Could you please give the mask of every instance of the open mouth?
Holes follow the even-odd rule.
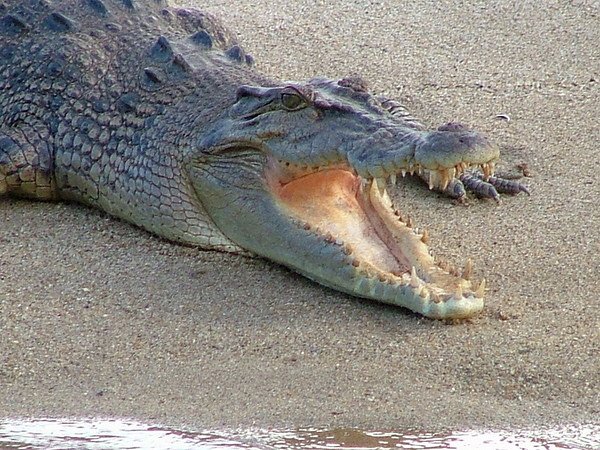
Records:
[[[281,206],[307,229],[324,237],[324,245],[339,245],[347,256],[344,262],[351,266],[350,275],[344,286],[333,286],[359,296],[402,305],[431,317],[446,317],[455,318],[468,317],[482,309],[485,281],[476,286],[471,285],[470,277],[473,269],[469,261],[461,271],[434,260],[427,245],[428,232],[420,233],[413,228],[410,219],[404,220],[401,213],[395,208],[387,192],[385,180],[380,178],[363,178],[346,166],[313,171],[307,171],[270,161],[270,168],[276,166],[277,180],[269,179]],[[430,171],[430,185],[443,186],[466,167]],[[493,167],[486,164],[482,169],[490,174]]]

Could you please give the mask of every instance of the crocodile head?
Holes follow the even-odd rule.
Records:
[[[240,247],[285,265],[319,283],[357,296],[399,305],[432,318],[462,318],[472,316],[483,308],[484,281],[479,287],[472,286],[468,278],[469,267],[460,273],[436,262],[427,246],[427,235],[417,234],[392,204],[386,190],[386,181],[406,172],[421,171],[430,174],[430,186],[442,188],[465,167],[477,164],[488,171],[498,156],[498,149],[483,136],[460,127],[427,131],[388,111],[357,82],[316,79],[307,83],[268,87],[241,86],[236,100],[209,133],[204,134],[194,150],[188,164],[189,175],[199,200],[220,230]]]

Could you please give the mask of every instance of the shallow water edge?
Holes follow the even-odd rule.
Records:
[[[431,433],[415,430],[383,431],[372,431],[353,429],[330,429],[308,428],[293,430],[271,430],[259,429],[220,431],[178,429],[131,420],[109,419],[67,419],[42,418],[38,419],[0,419],[0,450],[30,450],[47,449],[51,450],[76,449],[147,449],[151,450],[168,449],[232,450],[247,449],[253,450],[276,449],[345,449],[350,450],[389,449],[445,449],[464,450],[468,449],[495,450],[600,450],[600,426],[591,424],[559,428],[501,431],[472,430],[447,433]]]

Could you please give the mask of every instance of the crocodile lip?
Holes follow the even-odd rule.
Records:
[[[439,263],[431,255],[427,245],[428,233],[419,234],[409,221],[403,221],[400,212],[395,209],[387,193],[383,179],[362,178],[349,168],[337,167],[279,179],[276,183],[270,183],[280,204],[304,229],[322,237],[323,246],[340,246],[346,257],[342,264],[352,265],[352,281],[356,290],[341,288],[356,295],[377,299],[377,282],[414,289],[417,295],[436,303],[451,300],[462,300],[466,297],[483,298],[484,283],[477,289],[473,289],[468,278],[471,271],[470,263],[461,271]],[[358,280],[377,280],[362,287]]]

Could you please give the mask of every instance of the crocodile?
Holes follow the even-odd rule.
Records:
[[[318,77],[302,82],[279,82],[256,71],[253,59],[215,16],[197,9],[169,6],[164,0],[0,0],[0,196],[78,202],[97,208],[172,241],[208,249],[262,256],[326,286],[355,296],[398,305],[430,318],[468,318],[482,311],[485,283],[471,282],[472,263],[460,270],[446,266],[431,255],[428,232],[419,232],[391,201],[387,188],[400,176],[413,173],[425,179],[431,188],[462,200],[470,189],[480,196],[498,199],[500,193],[528,192],[520,182],[494,177],[494,165],[500,156],[498,146],[463,124],[451,122],[434,129],[425,127],[397,101],[370,93],[367,82],[357,74],[336,80]]]

